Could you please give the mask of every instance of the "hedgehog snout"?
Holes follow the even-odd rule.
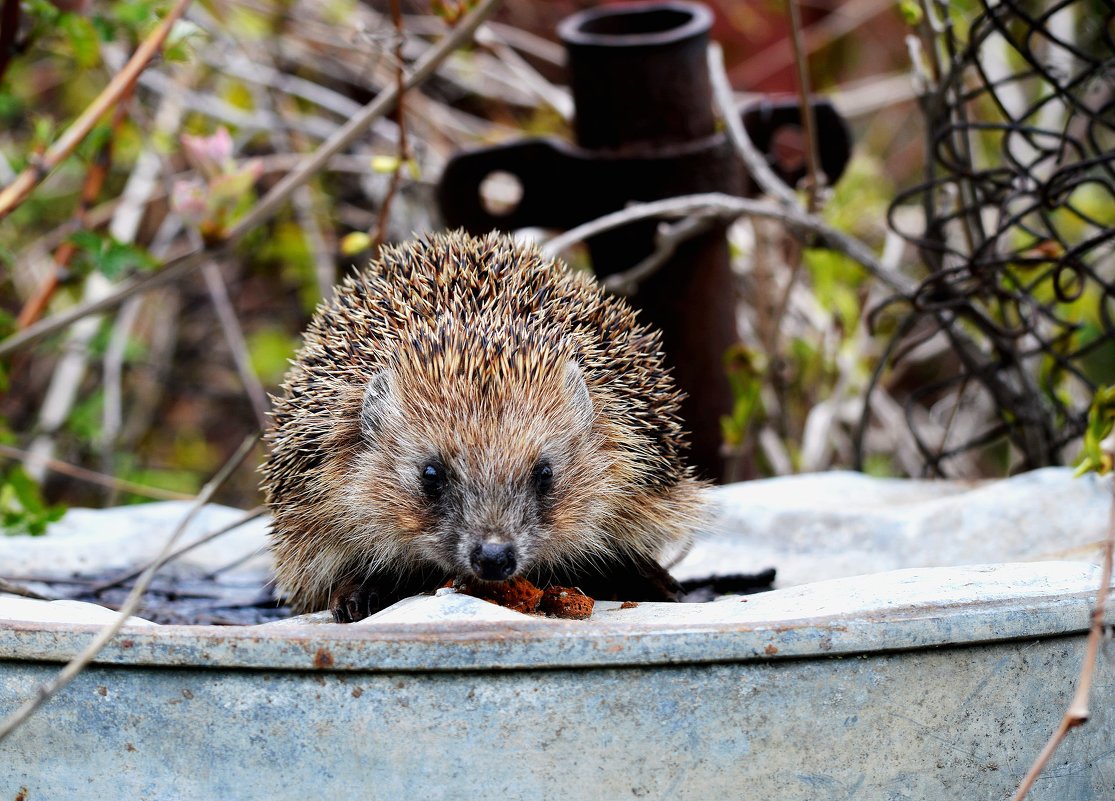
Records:
[[[478,577],[484,580],[495,581],[505,581],[515,573],[517,565],[516,550],[514,545],[510,543],[494,542],[484,542],[475,546],[470,554],[469,561],[471,567]]]

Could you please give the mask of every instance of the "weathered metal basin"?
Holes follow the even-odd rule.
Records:
[[[67,688],[0,746],[0,797],[43,799],[258,797],[669,799],[1000,799],[1008,797],[1065,710],[1079,669],[1098,570],[1086,562],[1040,561],[976,566],[913,568],[829,580],[701,605],[602,604],[589,622],[558,621],[522,616],[452,592],[410,599],[360,624],[339,627],[314,616],[291,622],[236,628],[132,625]],[[43,622],[53,604],[8,602],[8,621],[0,625],[0,715],[14,709],[94,635],[96,625]],[[1108,658],[1101,656],[1092,696],[1093,720],[1070,736],[1029,797],[1051,801],[1115,798],[1115,686]],[[1110,490],[1100,481],[1081,490],[1099,507]],[[1101,518],[1081,535],[1093,539]]]

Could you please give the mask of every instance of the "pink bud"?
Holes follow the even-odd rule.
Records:
[[[206,176],[214,176],[223,171],[232,157],[232,139],[227,129],[222,126],[210,136],[192,136],[184,133],[181,138],[184,153],[193,167]]]

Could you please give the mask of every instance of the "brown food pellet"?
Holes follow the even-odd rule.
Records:
[[[637,608],[639,604],[633,601],[625,601],[620,605],[619,609],[628,609]]]
[[[585,595],[575,588],[555,586],[547,588],[543,593],[538,609],[548,616],[567,619],[583,620],[591,616],[594,605],[593,599]]]
[[[543,591],[524,578],[517,578],[507,582],[491,583],[476,582],[471,584],[462,582],[452,584],[459,592],[485,600],[515,611],[526,613],[535,612],[543,595]]]

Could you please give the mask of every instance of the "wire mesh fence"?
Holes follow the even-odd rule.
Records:
[[[926,180],[900,194],[890,208],[889,225],[917,248],[926,272],[915,292],[891,300],[875,311],[900,318],[888,350],[890,367],[896,367],[939,333],[953,346],[906,399],[907,421],[924,459],[927,475],[952,475],[974,459],[991,459],[1013,471],[1064,462],[1073,455],[1068,446],[1081,435],[1096,388],[1115,381],[1115,4],[1106,0],[1066,0],[1044,3],[981,0],[974,17],[934,0],[922,5],[921,37],[910,37],[923,88],[920,104],[926,123]],[[924,224],[910,224],[901,209],[920,205]]]

